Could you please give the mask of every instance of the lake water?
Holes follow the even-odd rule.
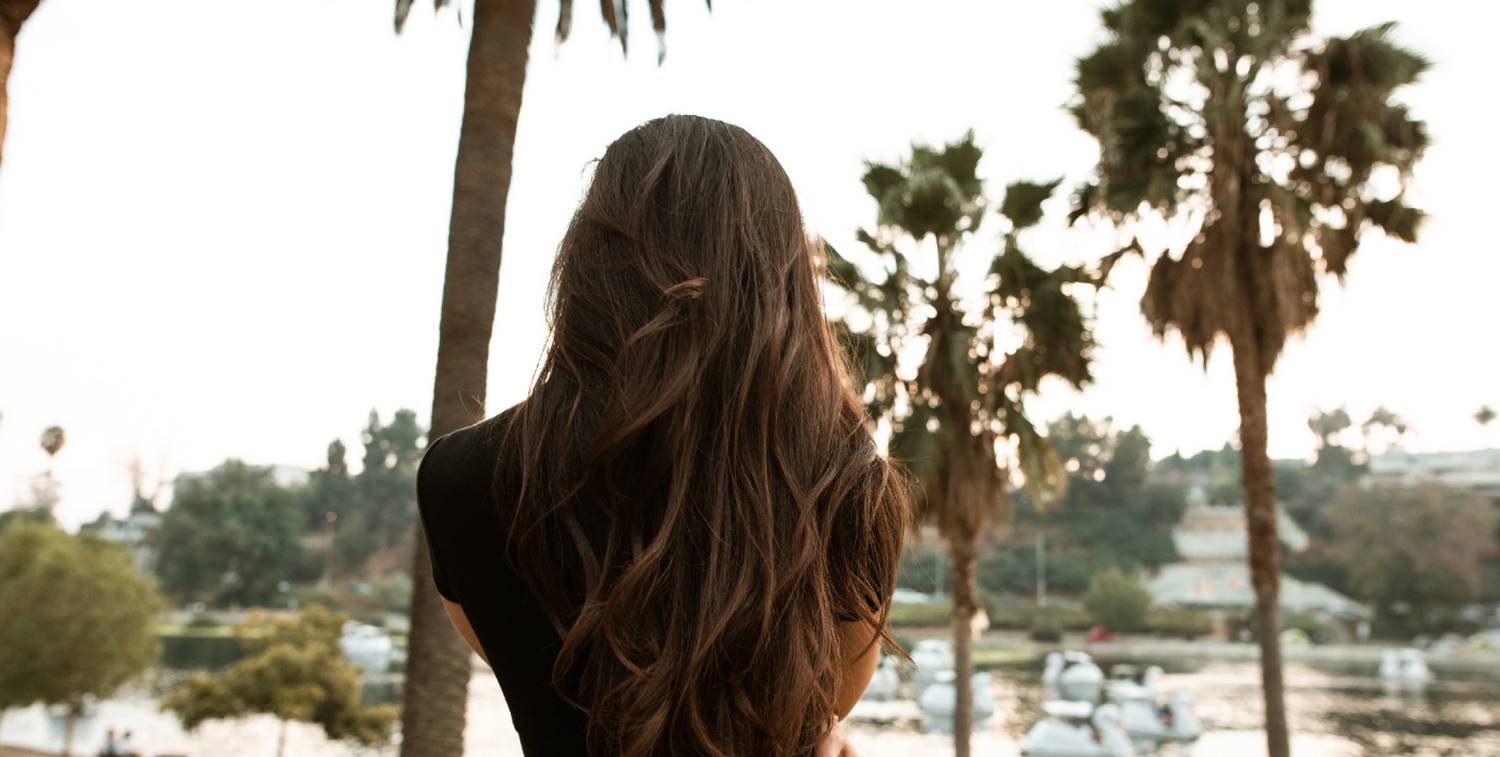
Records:
[[[1291,663],[1287,667],[1288,700],[1295,757],[1381,757],[1403,755],[1418,757],[1500,756],[1500,674],[1493,669],[1438,668],[1436,680],[1417,690],[1388,689],[1368,666],[1345,667]],[[177,754],[193,757],[274,757],[278,724],[268,717],[206,724],[195,733],[184,733],[173,717],[156,712],[157,702],[148,687],[139,687],[98,705],[94,714],[79,725],[74,754],[95,754],[107,728],[132,729],[137,746],[147,755]],[[1192,693],[1206,733],[1192,746],[1163,748],[1160,757],[1257,757],[1264,756],[1258,670],[1254,663],[1203,661],[1169,666],[1161,689]],[[1014,757],[1023,734],[1039,716],[1043,694],[1039,668],[994,669],[997,713],[987,728],[973,735],[974,754],[979,757]],[[895,705],[857,709],[847,729],[862,757],[935,757],[951,754],[951,739],[920,732],[912,708]],[[469,754],[519,757],[520,749],[505,703],[492,676],[477,673],[471,685],[467,741]],[[61,724],[39,706],[7,713],[0,723],[0,743],[52,750],[61,748]],[[366,750],[326,740],[316,727],[293,723],[288,736],[287,754],[293,757],[354,757],[358,755],[394,754],[394,748]],[[879,717],[879,722],[861,718],[868,713]]]

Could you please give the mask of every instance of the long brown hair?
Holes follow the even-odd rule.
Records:
[[[740,127],[700,117],[670,116],[643,124],[616,140],[597,163],[590,186],[559,248],[550,286],[551,344],[532,391],[507,426],[495,480],[496,504],[510,536],[509,553],[563,637],[553,683],[589,715],[589,750],[598,755],[757,757],[808,755],[833,722],[836,689],[846,658],[839,636],[840,620],[864,622],[887,644],[884,626],[908,512],[904,483],[876,450],[835,339],[820,309],[818,247],[809,241],[790,180],[767,148]]]

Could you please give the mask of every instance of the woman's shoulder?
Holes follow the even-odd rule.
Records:
[[[423,490],[461,486],[465,483],[480,484],[485,491],[493,475],[503,441],[516,408],[511,407],[500,414],[442,436],[430,442],[421,462],[418,473],[419,496]]]
[[[512,407],[489,418],[459,429],[432,440],[429,444],[422,461],[423,466],[444,467],[460,466],[465,467],[477,461],[492,465],[517,406]]]

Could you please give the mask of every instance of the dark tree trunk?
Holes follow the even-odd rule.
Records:
[[[442,306],[430,439],[435,439],[483,418],[489,345],[493,328],[511,164],[535,13],[535,0],[477,0],[473,13],[463,119],[456,162],[454,193]],[[462,754],[468,687],[471,676],[471,651],[450,623],[433,582],[427,546],[419,526],[414,548],[412,617],[402,724],[401,757],[454,757]]]
[[[3,149],[8,121],[8,101],[7,86],[14,59],[16,39],[23,24],[38,7],[40,0],[0,0],[0,163],[3,163]]]
[[[970,757],[970,738],[973,728],[973,697],[970,681],[973,674],[972,651],[972,623],[976,610],[976,582],[975,569],[978,533],[969,533],[950,538],[950,595],[952,606],[955,656],[954,681],[955,696],[953,718],[955,757]]]
[[[1279,544],[1274,474],[1267,450],[1267,397],[1265,389],[1266,373],[1260,365],[1259,352],[1255,345],[1232,340],[1241,424],[1239,435],[1242,477],[1245,499],[1251,579],[1256,599],[1254,616],[1257,638],[1260,647],[1268,757],[1289,757],[1289,739],[1284,698],[1283,668],[1279,638]]]

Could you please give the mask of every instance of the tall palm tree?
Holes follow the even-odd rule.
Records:
[[[3,145],[8,119],[8,106],[7,83],[13,65],[16,39],[24,23],[38,7],[40,0],[0,0],[0,160],[3,160]]]
[[[463,116],[460,130],[443,297],[430,438],[434,439],[483,418],[489,344],[493,327],[513,152],[536,9],[536,0],[476,0],[473,13]],[[409,651],[402,721],[401,757],[451,757],[462,753],[471,652],[452,626],[433,583],[426,541],[419,533],[414,541],[413,590]],[[605,21],[627,51],[628,0],[600,0]],[[563,0],[557,28],[557,42],[565,41],[571,28],[572,1]],[[659,41],[666,28],[662,0],[647,0]],[[399,34],[414,0],[396,0],[395,23]],[[449,0],[435,0],[438,9]]]
[[[1317,312],[1318,273],[1341,277],[1367,229],[1413,243],[1422,213],[1404,203],[1404,190],[1427,142],[1425,127],[1391,98],[1398,89],[1413,82],[1429,66],[1424,58],[1391,42],[1389,23],[1343,38],[1317,39],[1309,31],[1312,0],[1130,0],[1101,13],[1108,38],[1077,64],[1075,116],[1101,146],[1095,179],[1080,189],[1075,218],[1086,216],[1115,223],[1124,243],[1102,262],[1105,274],[1125,252],[1145,253],[1133,230],[1142,217],[1164,217],[1196,234],[1180,250],[1155,256],[1141,310],[1159,338],[1175,328],[1191,354],[1205,359],[1221,334],[1230,344],[1237,386],[1242,467],[1269,747],[1272,757],[1288,755],[1279,637],[1279,553],[1273,472],[1267,452],[1266,383],[1287,338],[1309,327]]]
[[[856,365],[863,365],[864,395],[872,418],[891,424],[890,455],[909,464],[918,484],[914,492],[920,518],[935,522],[948,547],[956,661],[955,754],[968,757],[972,712],[971,622],[977,607],[975,572],[978,544],[988,522],[1008,517],[1011,454],[996,454],[999,447],[1014,449],[1027,484],[1040,506],[1060,494],[1065,481],[1058,456],[1026,416],[1023,402],[1046,376],[1057,376],[1077,387],[1088,381],[1092,341],[1085,319],[1065,285],[1085,280],[1076,269],[1047,270],[1036,265],[1019,249],[1018,234],[1042,218],[1041,205],[1059,185],[1020,182],[1009,185],[999,214],[1011,224],[1000,249],[992,254],[987,274],[981,280],[961,281],[974,232],[985,214],[986,202],[976,170],[981,154],[972,134],[939,150],[914,144],[911,156],[897,165],[868,164],[863,183],[879,207],[876,233],[861,230],[858,235],[880,262],[884,275],[876,281],[830,247],[826,249],[831,277],[850,293],[851,311],[841,323]]]

